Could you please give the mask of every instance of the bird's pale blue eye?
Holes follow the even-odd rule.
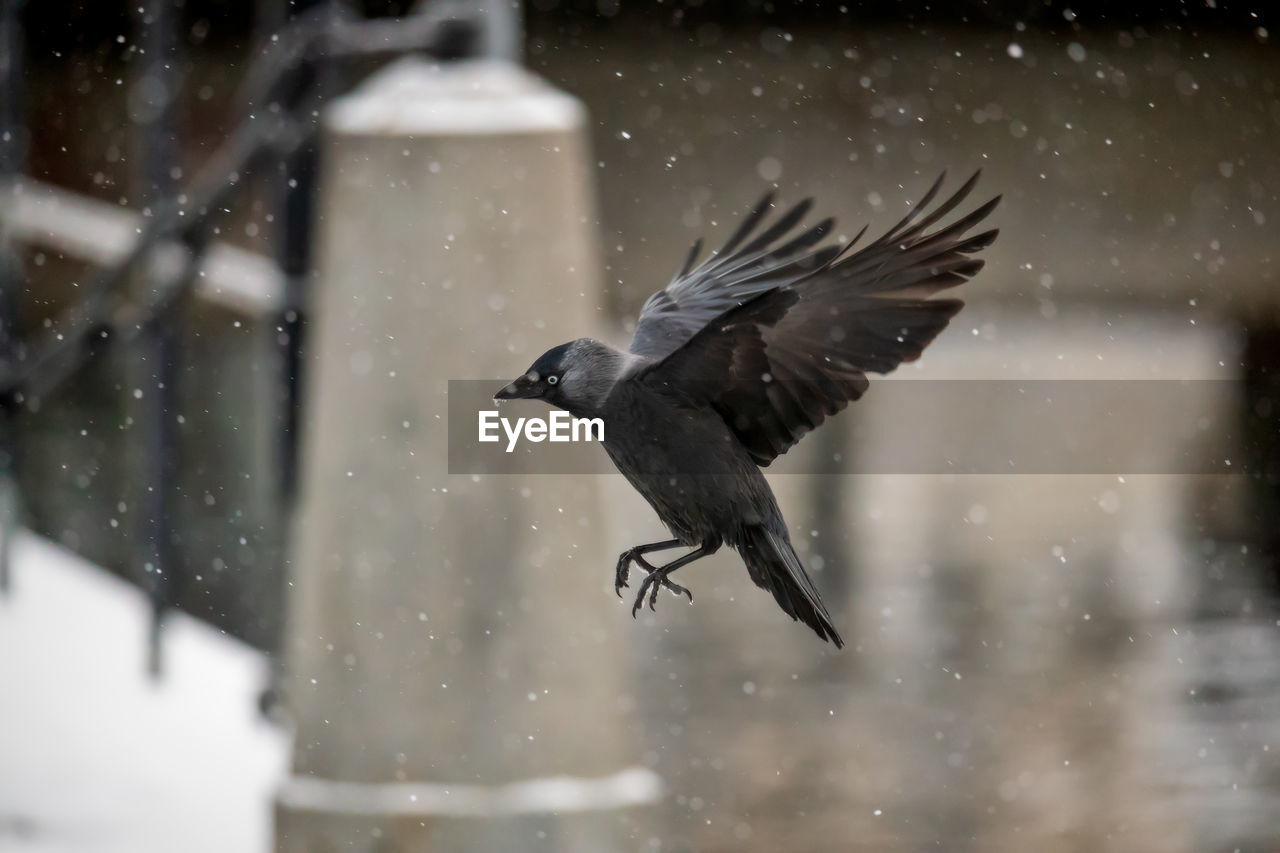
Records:
[[[546,379],[547,385],[556,385],[560,378],[556,375],[549,375]]]

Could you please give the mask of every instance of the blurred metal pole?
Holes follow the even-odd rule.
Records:
[[[161,633],[165,611],[177,601],[179,569],[174,558],[170,500],[177,463],[175,388],[178,378],[178,333],[172,308],[160,312],[147,323],[137,345],[141,376],[151,379],[149,387],[138,386],[133,395],[140,398],[138,424],[145,443],[142,454],[143,470],[135,563],[144,566],[143,586],[149,595],[152,613],[148,649],[148,671],[154,678],[162,674]],[[138,202],[154,217],[178,201],[175,196],[178,176],[172,109],[180,79],[175,32],[175,7],[169,0],[149,0],[136,11],[143,62],[140,76],[132,84],[133,117],[141,133],[141,164]],[[143,285],[150,298],[159,298],[163,285],[154,256],[143,267]]]
[[[21,100],[24,52],[20,16],[23,0],[5,0],[0,7],[0,197],[7,198],[22,173],[25,157],[26,131]],[[0,595],[10,588],[11,546],[18,519],[20,498],[17,481],[17,465],[20,441],[17,400],[0,399]],[[24,357],[20,316],[22,300],[23,276],[21,257],[14,243],[7,218],[0,214],[0,364],[14,363]]]
[[[484,7],[483,19],[482,52],[486,57],[519,63],[523,62],[523,18],[520,0],[481,0]]]
[[[481,57],[519,64],[523,61],[523,18],[520,0],[417,0],[410,16],[442,24],[440,30],[443,36],[439,58],[451,59]]]
[[[276,407],[274,414],[279,426],[274,441],[278,529],[269,532],[267,545],[272,555],[257,587],[264,609],[279,615],[283,609],[289,524],[296,501],[304,374],[303,351],[311,258],[318,138],[310,133],[299,147],[281,155],[269,189],[276,220],[273,242],[275,259],[283,282],[283,296],[278,314],[267,321],[272,353],[266,391]],[[269,108],[293,113],[301,101],[324,104],[337,90],[338,69],[331,58],[323,55],[284,71],[269,93]],[[331,29],[341,22],[345,8],[339,0],[282,0],[265,6],[257,24],[262,44],[300,15],[319,6]],[[284,618],[266,619],[271,634],[264,639],[272,660],[269,682],[260,698],[260,708],[269,714],[278,704],[285,672],[280,647]],[[297,116],[312,129],[319,122],[319,113]]]
[[[302,355],[307,303],[307,282],[311,262],[315,176],[317,168],[317,140],[312,136],[302,147],[282,158],[274,189],[278,228],[275,244],[277,262],[284,279],[284,297],[281,311],[274,324],[283,377],[280,486],[283,510],[286,514],[292,510],[297,490],[298,450],[301,424],[299,415],[303,388]],[[285,75],[273,96],[282,109],[291,109],[308,93],[324,102],[337,91],[337,67],[327,57],[321,56]],[[340,20],[343,5],[337,0],[299,0],[278,7],[276,24],[285,25],[290,18],[317,6],[328,7],[327,17],[333,25]],[[318,121],[318,117],[302,116],[301,121]]]

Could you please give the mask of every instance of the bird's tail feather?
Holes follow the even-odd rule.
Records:
[[[775,533],[760,525],[746,528],[744,540],[739,549],[751,577],[758,586],[771,592],[784,612],[811,627],[822,639],[832,641],[839,649],[844,643],[835,628],[817,590],[808,576],[786,535]]]

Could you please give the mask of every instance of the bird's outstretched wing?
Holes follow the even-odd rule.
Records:
[[[773,192],[761,198],[723,247],[695,266],[703,242],[695,242],[682,269],[665,288],[649,297],[642,308],[629,351],[656,360],[670,355],[716,317],[760,294],[798,280],[825,266],[841,252],[837,245],[814,249],[830,232],[836,222],[830,217],[781,243],[782,239],[792,232],[812,207],[812,198],[800,202],[757,235],[752,235],[766,218],[773,204]]]
[[[904,361],[913,361],[964,305],[960,300],[930,297],[975,275],[984,262],[968,256],[990,245],[998,232],[992,229],[967,238],[966,234],[998,205],[998,196],[947,226],[929,230],[967,197],[979,177],[977,172],[952,196],[928,211],[943,181],[941,176],[915,208],[883,236],[858,251],[822,249],[805,255],[815,265],[803,271],[794,257],[786,274],[757,281],[734,278],[728,285],[681,277],[672,285],[684,287],[671,298],[680,306],[687,292],[697,306],[685,319],[662,321],[674,331],[699,323],[678,345],[636,377],[714,407],[760,465],[766,465],[868,388],[867,372],[887,373]],[[753,214],[738,231],[749,231],[759,217]],[[724,306],[716,317],[701,319],[716,306]],[[729,247],[743,239],[736,234]]]

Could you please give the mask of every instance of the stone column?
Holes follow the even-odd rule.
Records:
[[[607,850],[628,846],[632,809],[657,797],[658,779],[629,765],[638,752],[627,722],[628,659],[616,633],[624,618],[612,603],[613,554],[605,550],[594,477],[485,477],[448,475],[446,393],[448,379],[509,379],[548,347],[591,332],[601,302],[585,112],[577,101],[513,66],[488,61],[435,66],[411,58],[387,67],[327,115],[319,217],[319,282],[311,334],[303,482],[289,593],[286,701],[298,728],[291,775],[277,799],[277,846],[280,851]]]

